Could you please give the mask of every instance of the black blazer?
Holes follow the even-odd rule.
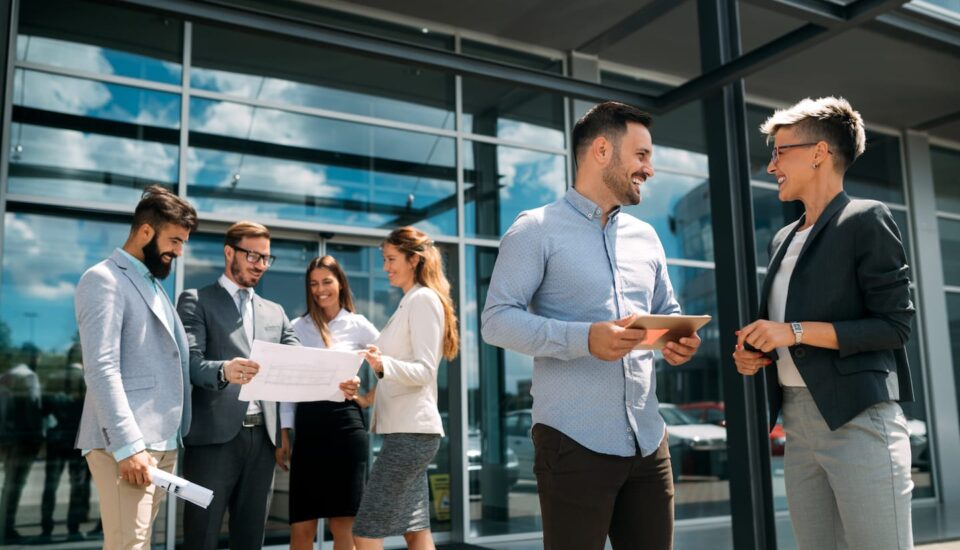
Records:
[[[913,401],[913,390],[905,349],[915,311],[911,301],[907,264],[899,230],[885,204],[869,200],[852,200],[842,191],[827,206],[813,227],[801,251],[789,283],[784,321],[833,322],[839,344],[839,351],[803,345],[791,346],[789,351],[820,412],[831,430],[836,430],[871,405],[891,399],[886,382],[890,372],[898,377],[900,401]],[[765,320],[769,315],[767,305],[772,282],[791,240],[805,220],[801,219],[783,228],[775,235],[770,245],[771,259],[763,286],[758,316]],[[765,371],[769,402],[770,426],[774,425],[782,405],[782,394],[774,364]]]

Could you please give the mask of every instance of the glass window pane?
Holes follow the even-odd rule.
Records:
[[[491,346],[480,339],[479,314],[483,309],[490,280],[498,249],[467,246],[465,259],[466,293],[467,301],[461,315],[463,330],[462,360],[468,385],[468,437],[467,448],[470,500],[470,535],[484,536],[541,531],[542,527],[539,503],[533,469],[533,444],[530,436],[532,399],[530,392],[533,368],[533,358],[518,353]]]
[[[80,346],[74,311],[74,291],[78,281],[85,270],[106,258],[127,239],[129,224],[37,214],[6,213],[0,299],[0,449],[4,458],[2,516],[10,521],[5,528],[14,530],[24,539],[7,538],[4,543],[15,547],[20,543],[29,544],[43,534],[50,534],[49,542],[66,543],[68,536],[91,532],[98,524],[99,502],[85,461],[74,447],[85,394]],[[160,513],[152,543],[163,546],[165,512]],[[164,280],[164,287],[172,296],[173,276]],[[103,535],[92,534],[86,544],[100,546],[93,541]],[[16,487],[23,491],[16,493],[10,490]]]
[[[454,75],[430,69],[363,56],[283,38],[261,36],[198,24],[194,31],[194,65],[191,69],[191,87],[240,97],[322,109],[450,129],[454,129]]]
[[[135,205],[143,188],[155,182],[174,190],[178,178],[179,162],[178,156],[180,95],[17,69],[15,76],[8,191],[15,193],[70,199]]]
[[[492,80],[469,77],[463,77],[463,131],[470,133],[492,136],[521,143],[527,143],[541,147],[563,148],[565,144],[563,107],[564,103],[562,96],[534,91]]]
[[[626,207],[622,210],[652,225],[658,234],[668,258],[674,258],[713,261],[713,243],[710,208],[709,183],[705,177],[694,177],[666,172],[660,172],[642,185],[642,199],[639,205]]]
[[[753,105],[747,105],[747,119],[746,128],[748,144],[751,178],[757,181],[776,183],[775,178],[767,173],[767,169],[771,156],[771,147],[767,144],[766,137],[759,129],[769,116],[773,115],[773,110]]]
[[[948,219],[940,218],[938,222],[945,285],[960,286],[960,221]]]
[[[468,55],[523,67],[558,74],[563,74],[563,64],[561,59],[553,58],[468,39],[461,39],[461,53]]]
[[[668,271],[679,303],[686,314],[709,314],[715,319],[698,332],[702,340],[701,348],[691,361],[679,367],[670,366],[658,353],[656,361],[656,386],[662,414],[667,421],[672,464],[676,490],[675,511],[677,519],[689,519],[729,514],[729,495],[728,472],[721,371],[719,327],[716,300],[715,274],[712,269],[690,268],[670,265]]]
[[[960,151],[953,150],[937,147],[931,147],[931,164],[937,204],[936,208],[941,211],[960,214]]]
[[[756,259],[757,267],[766,267],[771,260],[768,248],[775,234],[783,227],[794,220],[786,220],[786,210],[790,208],[779,200],[778,191],[752,185],[751,190],[753,200],[754,216]]]
[[[182,71],[182,23],[169,17],[145,11],[134,11],[100,3],[80,0],[32,0],[20,3],[19,35],[17,41],[17,60],[103,74],[137,78],[171,84],[180,84]]]
[[[463,154],[464,162],[465,227],[468,236],[499,238],[513,222],[521,211],[545,205],[563,196],[566,188],[566,160],[563,156],[504,146],[493,145],[479,142],[465,141]]]
[[[914,401],[901,403],[909,431],[912,463],[912,478],[915,485],[913,492],[914,499],[934,496],[934,487],[932,481],[932,466],[928,435],[928,416],[924,382],[926,367],[921,357],[920,343],[923,337],[919,330],[919,324],[915,315],[912,325],[911,336],[907,343],[906,350],[911,372],[911,379],[915,397]],[[917,304],[915,289],[912,293],[913,304]],[[951,306],[948,293],[948,315]]]
[[[272,217],[365,227],[391,228],[402,225],[414,225],[433,235],[456,234],[456,183],[454,142],[451,138],[354,123],[237,104],[193,98],[191,102],[191,159],[188,171],[188,194],[202,211],[221,212],[261,218]]]
[[[844,187],[848,194],[854,197],[872,199],[904,205],[905,201],[900,153],[899,138],[867,131],[866,150],[848,170],[844,179]]]

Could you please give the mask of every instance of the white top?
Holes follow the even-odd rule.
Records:
[[[437,379],[439,364],[442,359],[443,338],[445,317],[442,303],[438,295],[431,289],[415,284],[405,295],[398,306],[397,310],[385,326],[376,343],[382,353],[383,375],[379,382],[371,416],[371,431],[379,434],[402,433],[444,434],[437,402]]]
[[[241,315],[241,319],[245,318],[250,319],[250,323],[244,322],[244,331],[250,345],[252,346],[254,338],[254,327],[255,319],[253,313],[252,299],[255,293],[253,288],[242,288],[224,274],[219,277],[218,282],[230,295],[233,299],[238,310]],[[253,415],[262,412],[259,401],[250,401],[248,406],[247,415]],[[240,291],[245,291],[249,293],[243,309],[241,309]]]
[[[802,248],[813,226],[801,231],[797,231],[790,243],[772,283],[769,298],[769,304],[768,311],[770,320],[779,323],[785,322],[784,318],[790,280]],[[776,350],[778,354],[777,369],[780,386],[795,387],[807,387],[798,370],[787,347],[778,347]]]
[[[362,315],[350,312],[341,308],[337,316],[328,323],[332,342],[330,349],[348,351],[353,351],[365,349],[367,345],[374,343],[380,334],[374,325]],[[292,322],[292,326],[303,346],[323,349],[327,349],[319,330],[310,316],[306,315],[297,318]],[[296,403],[280,402],[280,418],[281,428],[293,428],[295,419]]]

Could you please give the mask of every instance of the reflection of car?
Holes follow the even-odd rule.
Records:
[[[515,411],[508,412],[505,417],[505,429],[508,448],[514,452],[519,464],[518,472],[521,479],[530,480],[536,480],[533,473],[534,449],[531,436],[532,422],[532,412],[529,408]]]
[[[682,404],[677,406],[694,418],[702,422],[714,424],[725,427],[726,426],[725,415],[725,406],[724,402],[708,401]],[[777,422],[769,434],[771,450],[771,454],[775,456],[782,456],[784,452],[785,441],[786,437],[782,425],[782,418],[778,418]]]
[[[665,422],[670,440],[671,461],[673,466],[675,478],[681,475],[699,475],[726,478],[726,428],[712,424],[701,423],[673,404],[660,403],[659,411]]]
[[[929,466],[928,440],[926,423],[921,420],[907,418],[907,424],[910,440],[912,464],[915,467],[922,467]]]

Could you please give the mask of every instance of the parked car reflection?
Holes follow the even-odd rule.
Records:
[[[658,410],[666,423],[675,480],[681,475],[688,476],[708,476],[724,479],[727,475],[726,431],[724,427],[706,423],[701,423],[673,404],[661,403]]]
[[[724,427],[726,426],[725,413],[725,405],[723,402],[711,401],[704,401],[702,402],[689,403],[677,405],[678,407],[691,416],[701,422],[705,422]],[[782,417],[778,417],[777,422],[773,427],[769,435],[771,451],[772,456],[783,456],[786,438],[782,423]]]

